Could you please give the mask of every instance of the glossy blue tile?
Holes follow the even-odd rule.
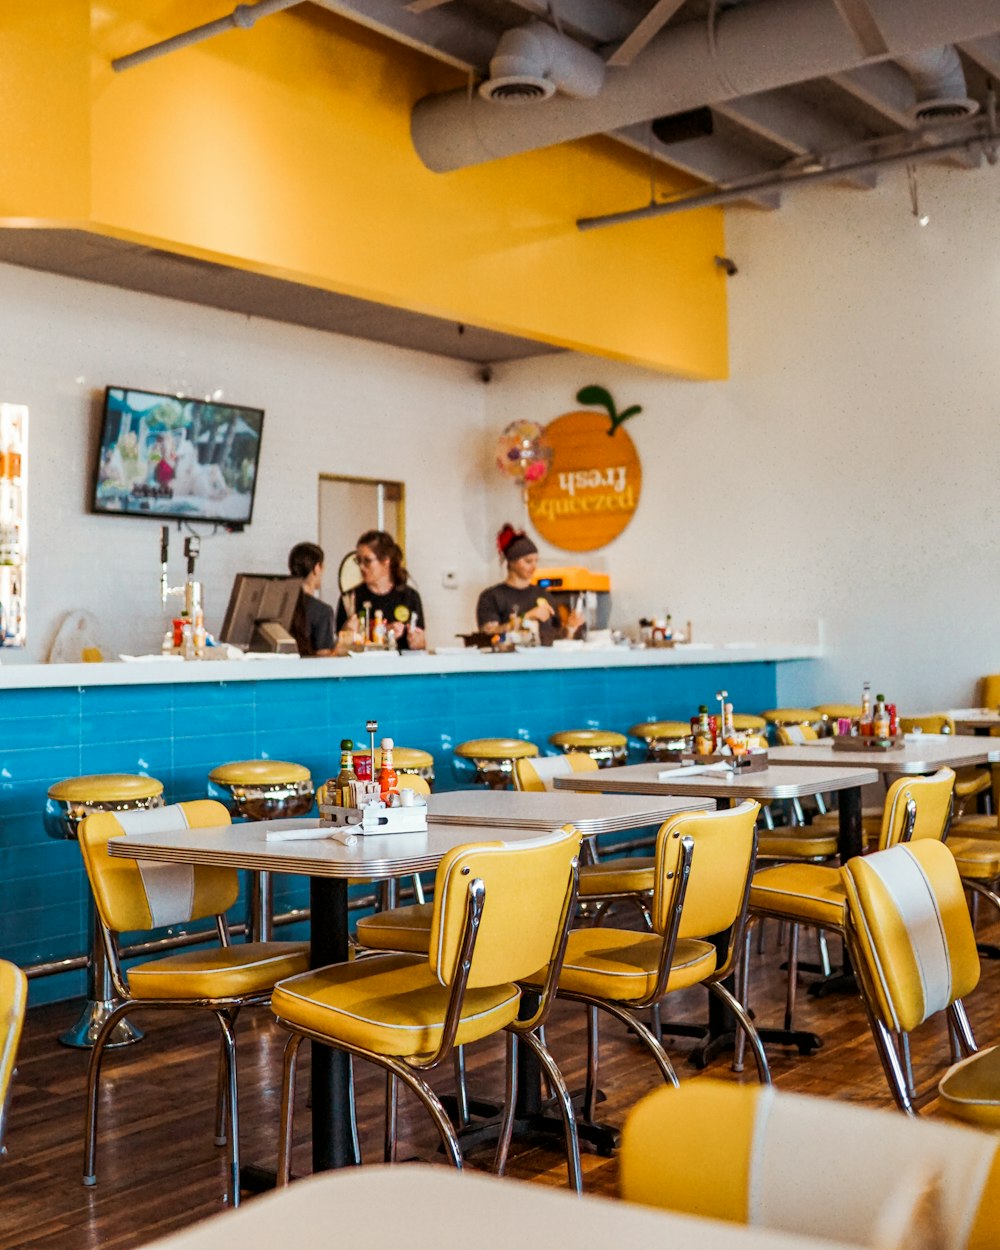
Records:
[[[74,686],[69,688],[14,690],[0,691],[0,721],[25,717],[49,716],[67,718],[78,716],[80,709],[80,690]]]
[[[43,716],[25,716],[12,721],[0,723],[0,758],[9,750],[22,750],[65,746],[76,740],[79,730],[79,717],[66,718]]]
[[[45,781],[49,784],[62,778],[77,775],[82,759],[76,744],[34,748],[27,750],[4,749],[0,758],[0,784],[37,781]]]
[[[183,684],[163,688],[165,693],[170,699],[175,712],[198,711],[215,705],[236,706],[253,706],[255,699],[255,693],[262,683],[248,681],[244,682],[215,683],[201,682],[187,685]]]
[[[199,770],[204,784],[209,771],[221,764],[240,760],[257,758],[254,732],[244,729],[239,732],[227,734],[214,734],[203,736],[175,737],[172,744],[172,766],[175,772],[175,782],[178,774]]]
[[[113,743],[85,744],[81,752],[81,763],[84,774],[114,773],[119,772],[146,775],[163,781],[163,774],[168,773],[172,766],[172,741],[168,738]]]
[[[168,685],[149,685],[128,685],[101,687],[84,687],[81,691],[81,711],[84,716],[118,715],[125,712],[144,712],[155,713],[172,707],[172,687]]]
[[[174,719],[172,708],[159,706],[142,710],[123,710],[119,712],[95,711],[85,708],[80,723],[80,741],[89,745],[114,744],[141,739],[170,738],[174,731]]]

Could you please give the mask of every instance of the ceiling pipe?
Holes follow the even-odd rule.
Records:
[[[721,206],[746,199],[749,194],[781,193],[799,186],[820,184],[865,172],[914,164],[964,149],[972,154],[978,149],[985,152],[990,163],[996,163],[989,155],[996,152],[996,137],[985,132],[961,139],[905,152],[872,157],[815,171],[804,171],[793,176],[748,182],[712,192],[697,193],[637,209],[599,216],[580,218],[576,223],[579,230],[584,231],[654,218],[707,207]]]
[[[498,103],[521,104],[551,97],[557,90],[572,98],[593,98],[600,92],[604,79],[604,62],[598,55],[539,20],[509,29],[502,34],[490,63],[490,77],[479,86],[480,97]]]
[[[897,58],[898,63],[912,77],[917,100],[907,113],[919,124],[970,116],[978,112],[978,103],[970,97],[961,60],[954,46],[946,45]]]
[[[260,0],[253,4],[240,4],[228,15],[113,60],[110,65],[117,72],[122,72],[157,58],[198,43],[235,28],[249,30],[259,20],[295,6],[303,0]]]
[[[411,132],[416,151],[428,169],[441,173],[598,134],[712,103],[851,70],[869,63],[831,0],[761,0],[721,12],[713,33],[703,20],[667,27],[628,68],[608,68],[603,91],[594,99],[570,100],[558,96],[518,113],[516,127],[507,111],[462,90],[424,98],[412,109]],[[998,23],[998,0],[871,0],[869,6],[893,57],[996,33]]]

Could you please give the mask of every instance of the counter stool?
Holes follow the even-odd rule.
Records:
[[[124,774],[109,774],[68,778],[49,787],[44,817],[44,827],[49,837],[76,841],[78,827],[84,816],[99,811],[122,812],[163,806],[163,784],[147,776]],[[104,1021],[118,1005],[107,962],[102,934],[92,894],[88,891],[88,919],[89,945],[87,968],[87,1000],[80,1019],[58,1039],[62,1044],[76,1048],[92,1048]],[[143,1034],[126,1019],[121,1019],[107,1045],[122,1046],[141,1040]]]
[[[234,762],[218,766],[209,773],[208,796],[224,803],[233,817],[252,821],[298,817],[306,814],[313,808],[314,788],[309,770],[301,765],[284,761],[260,759]],[[255,942],[272,940],[273,916],[273,886],[270,873],[251,873],[247,913],[247,941]]]
[[[671,754],[691,749],[691,730],[689,722],[670,720],[638,723],[630,728],[629,734],[645,743],[647,751],[646,759],[651,763],[669,759]]]
[[[393,746],[393,763],[397,775],[410,775],[419,777],[426,781],[432,790],[435,778],[434,759],[429,752],[415,748],[400,746]],[[381,767],[381,748],[375,747],[374,774],[376,778]],[[367,757],[371,754],[369,749],[354,751],[354,758]]]
[[[539,753],[538,748],[534,743],[518,738],[485,738],[470,740],[456,745],[454,749],[455,756],[472,762],[475,769],[475,782],[497,790],[511,789],[515,759],[536,757]]]
[[[597,761],[600,768],[619,766],[627,763],[628,744],[626,736],[618,732],[595,729],[564,730],[550,735],[549,743],[564,753],[578,752],[586,754]]]
[[[763,716],[757,715],[733,713],[732,718],[732,725],[734,730],[760,735],[766,735],[767,723]]]
[[[815,709],[819,714],[823,723],[823,734],[836,735],[836,723],[840,718],[849,719],[855,722],[859,721],[862,713],[861,705],[837,704],[818,704]]]

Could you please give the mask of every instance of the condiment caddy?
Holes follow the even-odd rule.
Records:
[[[861,713],[856,726],[844,717],[838,721],[837,732],[833,739],[833,749],[838,750],[862,750],[883,751],[903,747],[904,735],[899,732],[896,704],[886,701],[884,694],[877,692],[873,706],[871,695],[871,683],[864,681],[861,702]]]
[[[378,721],[368,720],[365,727],[370,736],[370,755],[357,757],[358,771],[355,771],[354,744],[349,738],[341,741],[341,765],[339,774],[327,783],[327,802],[320,803],[321,823],[364,835],[419,832],[427,831],[427,806],[424,797],[409,789],[400,790],[393,760],[394,743],[390,737],[381,740],[381,764],[377,780],[371,777],[375,756],[375,734],[378,729]],[[362,768],[362,760],[366,760],[366,767]]]
[[[701,705],[697,715],[690,718],[692,749],[667,754],[683,765],[698,764],[702,765],[721,764],[733,771],[760,771],[768,767],[767,749],[751,746],[750,740],[753,735],[735,729],[733,723],[733,704],[727,701],[728,691],[723,690],[715,693],[720,705],[720,715],[710,715],[707,705]]]

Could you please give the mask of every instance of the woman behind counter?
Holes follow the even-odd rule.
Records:
[[[301,657],[333,655],[335,642],[333,609],[319,598],[325,558],[322,548],[315,543],[303,542],[294,546],[289,553],[288,560],[289,571],[292,576],[301,579],[302,585],[290,627]]]
[[[408,583],[409,575],[403,564],[402,551],[391,535],[383,531],[371,530],[361,535],[356,544],[356,556],[365,585],[341,596],[336,613],[336,627],[338,634],[345,630],[353,634],[359,630],[359,616],[366,603],[370,605],[371,619],[378,610],[393,632],[399,649],[420,650],[426,647],[423,610],[419,593]]]
[[[569,613],[564,624],[560,621],[559,609],[546,591],[532,584],[538,562],[538,548],[526,533],[516,530],[508,522],[497,534],[497,547],[508,568],[505,581],[485,590],[480,594],[477,605],[477,628],[486,633],[497,633],[513,614],[527,620],[537,622],[542,645],[550,645],[556,638],[572,638],[585,620],[579,613]]]

